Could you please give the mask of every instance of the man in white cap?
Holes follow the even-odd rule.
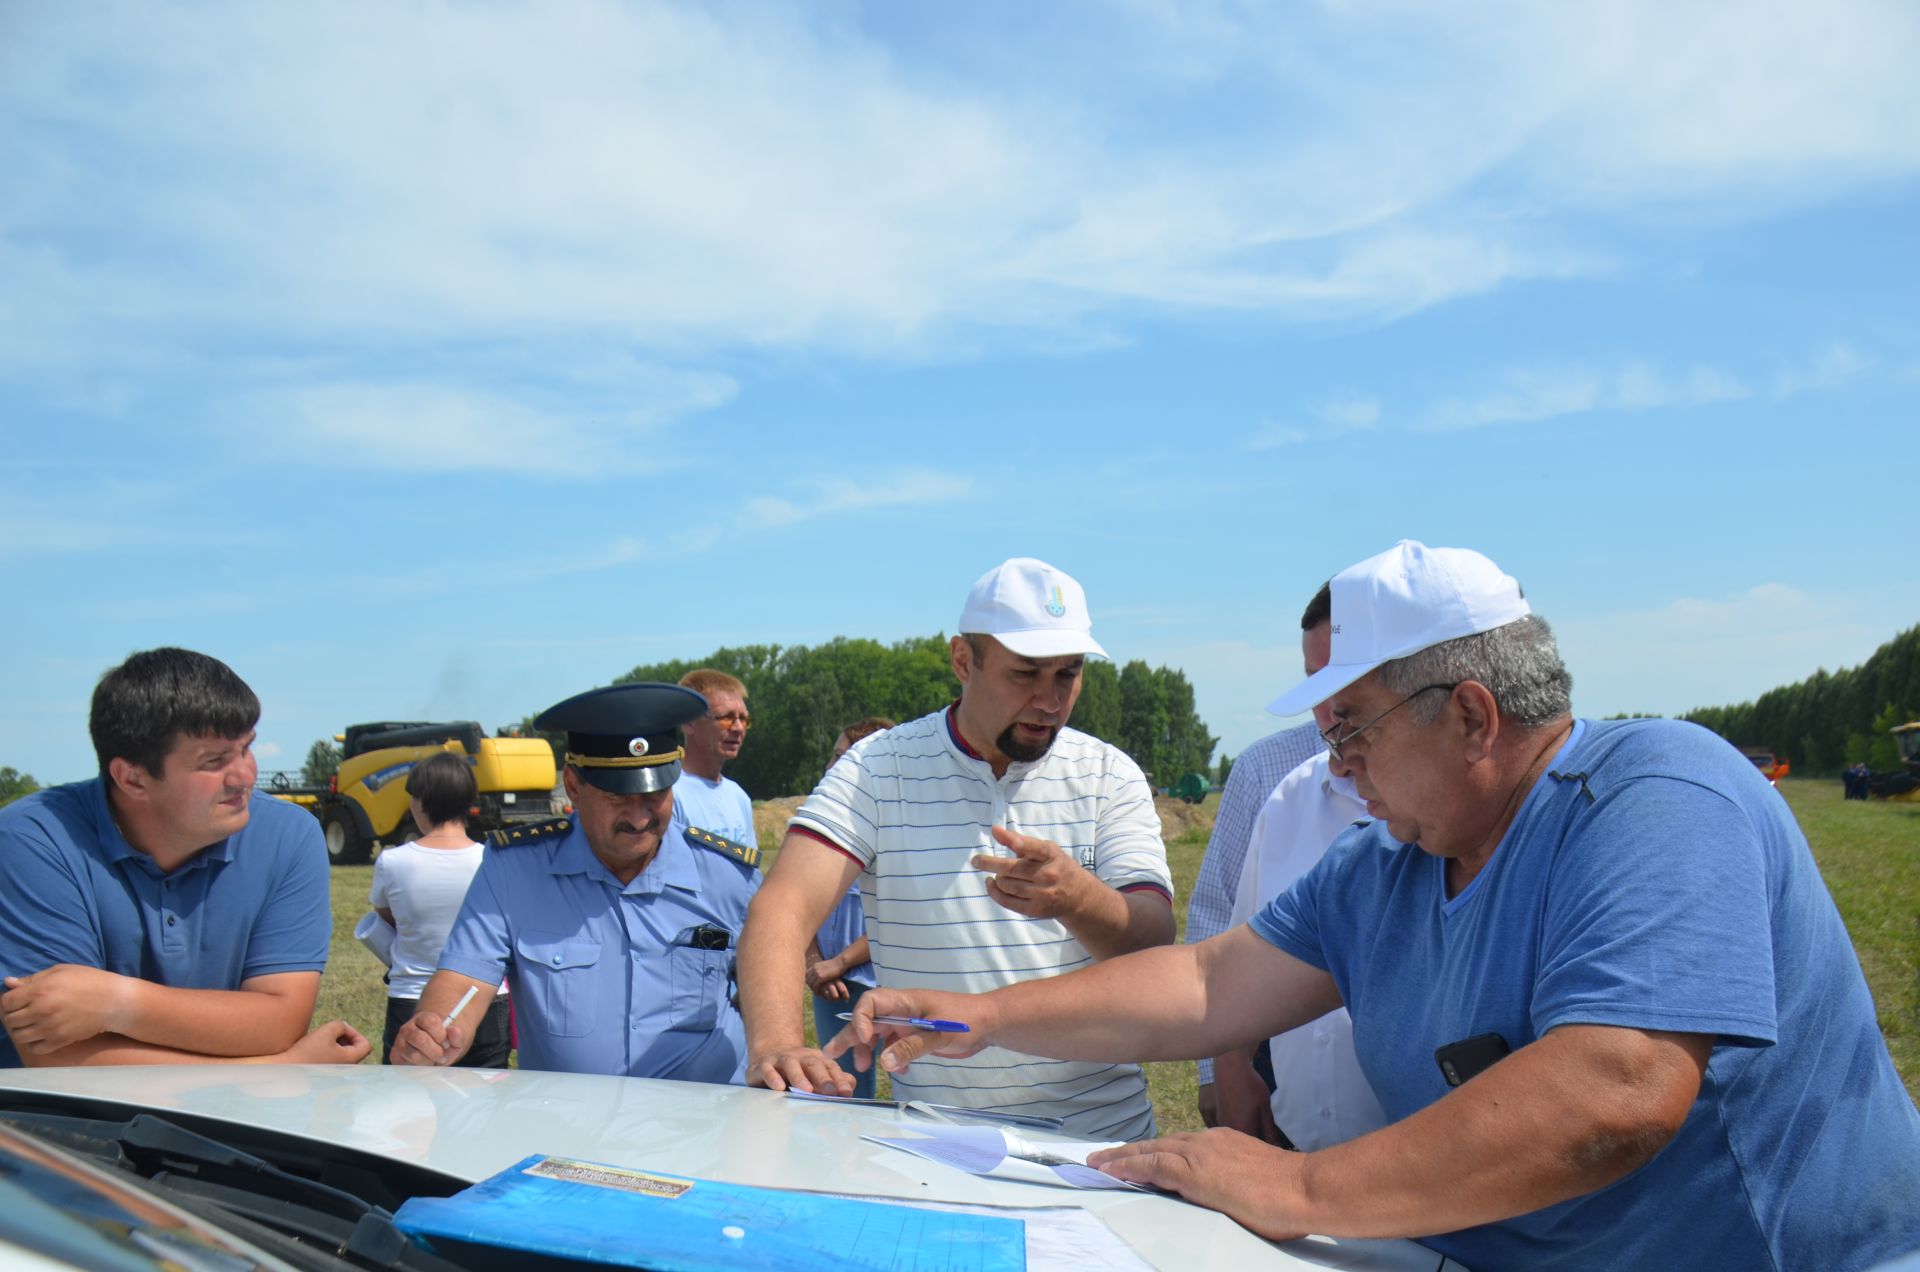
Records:
[[[1119,749],[1065,727],[1080,691],[1085,659],[1106,653],[1092,637],[1084,592],[1073,578],[1039,560],[1015,557],[980,578],[967,598],[949,654],[961,695],[951,706],[864,739],[831,768],[792,819],[777,862],[750,911],[740,959],[741,998],[748,1034],[750,1084],[847,1094],[854,1079],[803,1039],[800,996],[807,942],[857,878],[861,884],[873,967],[880,986],[928,984],[975,992],[1072,970],[1112,956],[1173,940],[1171,879],[1150,790],[1137,766]],[[1068,1132],[1090,1139],[1138,1139],[1154,1132],[1142,1071],[1132,1063],[1054,1062],[1004,1052],[940,1062],[894,1078],[897,1097],[1062,1119]]]
[[[881,1061],[892,1072],[917,1056],[997,1045],[1089,1060],[1213,1055],[1347,1004],[1362,1065],[1392,1125],[1317,1153],[1289,1154],[1227,1129],[1177,1136],[1093,1154],[1091,1164],[1225,1211],[1262,1235],[1409,1236],[1474,1268],[1748,1267],[1862,1269],[1920,1247],[1920,1119],[1888,1056],[1863,974],[1803,837],[1776,791],[1725,741],[1684,722],[1574,720],[1567,676],[1546,624],[1531,614],[1517,584],[1480,554],[1407,541],[1334,577],[1332,661],[1274,705],[1280,712],[1329,705],[1329,749],[1349,770],[1373,820],[1342,835],[1324,859],[1251,921],[1201,945],[1149,951],[1067,977],[967,998],[927,991],[873,990],[856,1010],[855,1035],[895,1037]],[[970,1033],[945,1036],[871,1022],[877,1016],[937,1016],[969,1024]]]

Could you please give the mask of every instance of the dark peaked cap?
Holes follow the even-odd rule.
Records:
[[[619,795],[653,792],[668,788],[680,777],[683,748],[678,727],[708,711],[707,699],[693,690],[670,684],[643,682],[610,686],[581,693],[552,706],[535,718],[535,728],[567,734],[565,762],[584,780],[602,790]]]

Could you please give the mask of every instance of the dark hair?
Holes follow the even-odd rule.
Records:
[[[872,734],[895,727],[896,721],[882,716],[868,716],[846,727],[842,732],[847,738],[849,745],[856,743]]]
[[[1300,625],[1303,632],[1308,631],[1321,624],[1331,622],[1331,596],[1330,581],[1322,586],[1310,601],[1301,617]]]
[[[136,653],[102,677],[92,696],[89,729],[102,777],[108,775],[112,759],[121,758],[158,777],[177,736],[239,739],[255,727],[261,714],[258,697],[227,665],[212,657],[182,648],[165,647]]]
[[[465,758],[448,751],[440,751],[416,763],[409,772],[405,788],[411,797],[418,799],[430,826],[436,826],[455,821],[464,823],[477,796],[477,785],[471,766]]]

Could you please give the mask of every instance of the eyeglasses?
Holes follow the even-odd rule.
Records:
[[[1455,690],[1462,681],[1449,684],[1438,683],[1425,686],[1404,697],[1363,725],[1343,733],[1344,723],[1339,722],[1322,732],[1321,736],[1333,758],[1337,760],[1342,759],[1341,748],[1419,695],[1436,689]]]
[[[706,714],[706,719],[719,725],[723,728],[737,726],[744,731],[752,728],[752,718],[749,714],[742,712],[732,712],[720,715]]]

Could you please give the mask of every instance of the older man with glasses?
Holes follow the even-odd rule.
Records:
[[[678,684],[704,696],[708,709],[683,727],[685,754],[681,762],[681,777],[674,787],[673,829],[676,835],[695,827],[743,844],[757,845],[751,800],[739,783],[723,776],[723,766],[738,758],[753,720],[746,706],[747,687],[733,675],[715,669],[701,668],[684,674]]]
[[[1090,1164],[1224,1211],[1261,1235],[1409,1236],[1473,1268],[1870,1268],[1920,1247],[1920,1118],[1890,1060],[1862,972],[1803,836],[1777,792],[1723,739],[1680,721],[1577,721],[1556,643],[1512,579],[1478,553],[1405,542],[1334,577],[1331,662],[1274,705],[1281,712],[1328,704],[1330,748],[1350,771],[1372,820],[1344,833],[1322,861],[1247,924],[1203,944],[1142,952],[976,997],[917,990],[873,990],[855,1011],[854,1037],[890,1039],[881,1066],[995,1046],[1073,1059],[1173,1059],[1218,1053],[1347,1005],[1361,1062],[1391,1125],[1321,1152],[1290,1154],[1228,1129],[1178,1135],[1092,1154]],[[877,1016],[943,1017],[971,1027],[959,1036],[873,1023]]]

